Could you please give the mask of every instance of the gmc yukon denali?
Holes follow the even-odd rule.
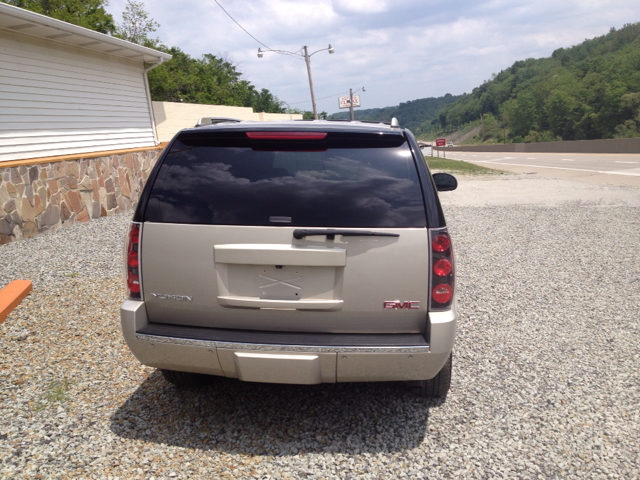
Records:
[[[215,375],[244,381],[298,384],[386,381],[404,381],[425,397],[444,397],[449,389],[456,320],[454,251],[436,191],[456,189],[457,182],[450,174],[431,174],[412,133],[393,124],[319,121],[253,122],[223,122],[180,131],[163,152],[143,189],[125,244],[125,279],[128,297],[121,306],[121,325],[127,345],[142,364],[160,369],[167,381],[182,387],[195,386]]]

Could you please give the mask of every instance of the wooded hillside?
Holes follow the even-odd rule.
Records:
[[[552,57],[518,61],[478,87],[454,104],[447,106],[431,124],[431,133],[435,136],[440,132],[460,129],[472,122],[480,125],[480,115],[483,115],[483,124],[497,127],[498,132],[491,141],[504,141],[503,128],[508,132],[507,142],[569,140],[640,136],[640,23],[626,25],[618,30],[612,28],[609,33],[569,48],[561,48],[553,52]]]
[[[450,94],[446,94],[445,96],[436,98],[432,97],[405,102],[401,103],[397,106],[371,109],[354,109],[354,119],[359,120],[390,122],[393,117],[397,118],[401,126],[408,128],[415,133],[419,132],[424,125],[425,128],[429,127],[432,120],[436,119],[439,112],[448,105],[461,99],[462,95],[454,96]],[[341,119],[350,119],[350,113],[348,109],[334,114],[328,118]],[[364,97],[362,101],[366,101]]]
[[[364,110],[355,109],[355,119],[360,120],[389,121],[394,116],[420,138],[432,139],[459,131],[468,131],[475,127],[482,127],[481,133],[470,138],[471,143],[529,142],[631,137],[640,136],[640,23],[626,25],[618,30],[612,28],[609,33],[569,48],[561,48],[553,52],[552,57],[518,61],[473,90],[471,94],[423,99],[402,103],[398,106]],[[348,119],[349,111],[332,114],[331,118]]]

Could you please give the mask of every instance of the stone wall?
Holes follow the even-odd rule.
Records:
[[[0,244],[31,237],[43,232],[72,224],[132,210],[136,206],[139,195],[161,150],[149,150],[138,152],[98,157],[2,168],[0,162]]]

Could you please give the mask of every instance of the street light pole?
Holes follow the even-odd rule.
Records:
[[[307,46],[304,46],[304,54],[307,68],[310,87],[313,110],[314,118],[316,121],[318,118],[314,92],[313,83],[310,64],[310,56],[308,55],[308,51]]]
[[[312,103],[313,107],[314,119],[317,120],[318,118],[313,85],[310,63],[310,57],[321,51],[326,51],[330,54],[335,53],[333,48],[330,43],[327,48],[321,49],[309,54],[307,46],[303,46],[304,56],[298,52],[293,52],[282,50],[268,49],[263,51],[260,47],[258,50],[257,57],[262,58],[265,52],[274,52],[293,56],[300,59],[304,58],[307,67]]]

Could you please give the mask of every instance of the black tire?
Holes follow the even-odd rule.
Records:
[[[441,398],[446,397],[450,387],[452,374],[452,353],[451,353],[445,364],[435,377],[428,380],[420,381],[416,392],[419,396],[427,398]]]
[[[192,389],[202,388],[211,383],[212,379],[212,376],[208,375],[189,372],[184,372],[161,369],[162,374],[165,380],[177,387],[181,388]]]

